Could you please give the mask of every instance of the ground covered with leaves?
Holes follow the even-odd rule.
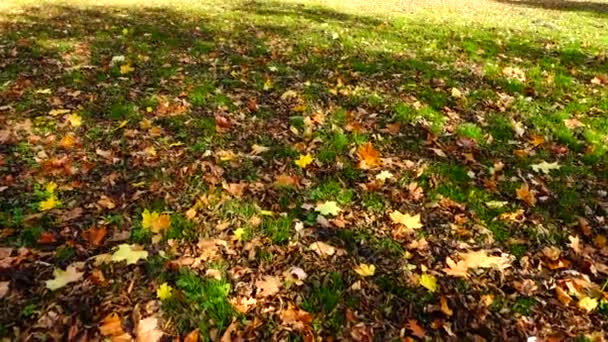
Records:
[[[607,2],[531,1],[423,2],[419,3],[355,2],[349,8],[326,0],[321,5],[309,2],[216,2],[104,0],[37,1],[9,0],[0,5],[0,335],[10,340],[279,341],[547,340],[602,340],[608,329],[608,222],[608,119]]]

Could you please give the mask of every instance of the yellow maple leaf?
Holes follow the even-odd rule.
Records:
[[[167,214],[161,214],[155,211],[151,212],[146,208],[142,214],[142,228],[146,229],[150,229],[153,233],[158,233],[169,228],[171,223],[170,220],[170,216]]]
[[[366,277],[373,276],[375,273],[375,269],[376,269],[375,265],[371,264],[367,264],[361,263],[353,269],[353,271],[361,276]]]
[[[52,194],[57,188],[57,184],[54,182],[50,182],[46,184],[45,189],[46,192]]]
[[[141,250],[141,247],[137,245],[121,244],[115,252],[111,256],[111,261],[118,262],[122,261],[126,261],[127,265],[134,264],[140,259],[146,259],[148,256],[148,252],[144,250]]]
[[[294,162],[297,166],[303,169],[307,167],[310,163],[312,163],[314,159],[311,154],[307,154],[305,155],[300,155],[299,159]]]
[[[45,211],[50,210],[56,207],[61,203],[54,194],[50,195],[46,200],[40,202],[39,205],[40,210]]]
[[[134,69],[130,64],[120,65],[120,74],[126,74],[130,73],[134,71]]]
[[[598,300],[594,298],[586,297],[584,297],[579,300],[578,304],[578,307],[586,311],[586,312],[590,312],[594,310],[598,305]]]
[[[407,213],[403,214],[396,210],[389,214],[389,216],[393,223],[400,224],[399,228],[393,233],[398,236],[406,235],[423,226],[420,219],[420,214],[413,215],[413,216]]]
[[[370,141],[360,146],[357,151],[357,154],[360,160],[358,166],[361,169],[370,169],[381,165],[380,154],[378,150],[374,148]]]
[[[53,270],[53,274],[54,278],[46,281],[46,287],[51,290],[55,290],[65,286],[66,285],[71,282],[75,282],[81,280],[85,272],[78,272],[76,265],[69,265],[65,271],[57,268]]]
[[[244,228],[237,228],[234,232],[234,238],[237,240],[242,240],[243,236],[246,232]]]
[[[162,300],[166,300],[172,297],[173,293],[173,288],[165,282],[158,287],[156,291],[157,296],[162,302]]]
[[[68,117],[68,120],[73,127],[78,127],[82,125],[82,117],[75,113],[74,114],[70,114]]]
[[[423,273],[420,278],[419,280],[419,284],[427,289],[431,292],[433,292],[437,291],[438,287],[437,281],[436,277],[433,276],[426,273]]]

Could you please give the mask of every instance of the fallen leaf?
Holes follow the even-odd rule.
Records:
[[[10,282],[8,281],[3,281],[1,282],[0,283],[0,299],[1,299],[7,295],[9,291],[9,286]]]
[[[82,125],[82,116],[81,118],[78,114],[74,113],[75,114],[71,114],[68,116],[68,120],[73,127],[78,127]]]
[[[309,313],[290,304],[287,309],[282,310],[279,315],[283,325],[287,326],[296,330],[301,331],[308,327],[313,320],[313,316]]]
[[[244,314],[245,313],[246,313],[257,304],[257,300],[255,298],[251,297],[239,297],[235,298],[231,298],[230,301],[231,305],[239,312]]]
[[[256,155],[269,151],[270,149],[269,147],[261,146],[262,145],[253,144],[251,148],[252,150],[251,154]]]
[[[568,237],[569,241],[568,245],[576,254],[580,255],[582,252],[582,250],[579,237],[577,236],[570,236]]]
[[[54,194],[50,196],[45,200],[39,203],[39,207],[41,211],[47,211],[52,209],[60,205],[61,203]]]
[[[512,258],[507,254],[503,254],[500,256],[494,256],[488,255],[486,251],[482,250],[474,251],[459,254],[461,260],[456,263],[449,257],[446,258],[446,263],[449,267],[442,270],[449,275],[459,277],[468,277],[468,270],[479,268],[494,268],[499,270],[503,270],[511,266]]]
[[[448,316],[452,316],[453,314],[453,310],[450,309],[446,298],[445,296],[441,296],[440,299],[440,310],[445,314]]]
[[[598,300],[594,298],[586,297],[582,297],[579,301],[577,305],[580,308],[584,310],[589,313],[590,312],[594,310],[598,305]]]
[[[535,147],[537,147],[545,143],[545,138],[542,136],[538,135],[533,135],[530,140],[530,143]]]
[[[462,95],[461,91],[457,88],[452,88],[451,91],[451,96],[455,98],[461,98],[462,96]]]
[[[419,324],[416,320],[412,319],[409,319],[407,325],[408,329],[412,331],[412,335],[413,335],[421,339],[422,339],[426,336],[426,332],[425,331]]]
[[[362,145],[358,147],[357,153],[359,160],[358,167],[365,170],[380,166],[381,164],[380,155],[379,151],[375,149],[371,142],[366,142],[368,143]]]
[[[413,216],[407,213],[403,214],[396,210],[388,214],[392,222],[398,224],[398,230],[394,231],[394,235],[398,237],[410,234],[416,229],[423,227],[422,222],[421,224],[420,214],[413,215]]]
[[[531,165],[532,169],[536,172],[541,172],[545,174],[549,174],[551,170],[559,170],[561,166],[556,162],[551,163],[545,162],[547,161],[543,161],[540,163]]]
[[[332,256],[336,251],[336,249],[332,246],[328,244],[321,241],[316,241],[318,242],[313,242],[308,248],[312,250],[322,257],[328,256]]]
[[[173,295],[173,288],[165,282],[158,287],[156,291],[157,298],[158,298],[162,301],[166,300],[172,297]]]
[[[164,333],[158,328],[158,320],[155,316],[151,316],[146,318],[139,321],[137,325],[136,333],[136,342],[156,342],[160,340]]]
[[[275,185],[280,186],[289,186],[298,187],[299,185],[299,179],[296,177],[288,175],[280,175],[275,178]]]
[[[54,278],[46,281],[46,287],[53,291],[65,286],[69,283],[78,281],[82,279],[84,272],[78,272],[76,265],[72,264],[67,267],[65,271],[58,268],[54,269],[53,274]]]
[[[53,116],[57,116],[67,114],[71,112],[71,110],[65,109],[54,109],[49,112],[49,115]]]
[[[569,294],[560,287],[561,286],[556,286],[556,288],[555,288],[558,300],[563,304],[567,306],[572,302],[572,299]]]
[[[267,275],[262,277],[262,279],[256,281],[255,286],[257,291],[256,293],[256,297],[268,297],[274,295],[279,292],[281,285],[281,281],[276,277]]]
[[[387,181],[386,180],[394,177],[392,173],[386,170],[384,170],[375,176],[375,178],[383,182]]]
[[[327,201],[325,202],[317,205],[315,209],[318,212],[325,216],[330,215],[334,216],[338,215],[341,209],[340,209],[335,201]]]
[[[146,229],[150,229],[153,233],[159,233],[170,228],[171,223],[169,214],[161,214],[155,211],[151,212],[146,208],[142,213],[142,228]]]
[[[137,245],[120,244],[117,250],[111,255],[111,260],[115,262],[126,261],[128,265],[137,263],[139,259],[146,259],[148,256],[148,252],[144,250],[141,250],[141,247]]]
[[[100,332],[103,336],[112,337],[112,342],[121,341],[133,341],[130,335],[124,331],[120,317],[115,313],[111,313],[103,319],[99,327]]]
[[[244,228],[240,227],[241,228],[237,228],[233,233],[235,241],[236,240],[242,240],[243,237],[246,232],[246,230]]]
[[[63,137],[60,141],[60,146],[66,149],[70,149],[76,145],[76,138],[73,133],[69,133]]]
[[[536,203],[535,191],[534,190],[530,190],[528,184],[524,183],[516,190],[516,195],[518,200],[519,199],[531,206],[534,206]]]
[[[104,195],[103,194],[97,202],[97,204],[104,208],[109,209],[114,209],[116,206],[112,199]]]
[[[371,264],[367,264],[361,263],[353,269],[353,271],[361,276],[366,277],[373,276],[375,273],[375,269],[376,269],[375,265]]]
[[[433,276],[426,273],[424,273],[420,276],[419,280],[419,284],[427,289],[431,292],[433,292],[437,291],[438,287],[437,281],[436,277]]]
[[[299,167],[303,169],[307,167],[308,165],[312,163],[314,159],[311,154],[308,154],[304,155],[300,155],[298,160],[294,161],[294,163]]]
[[[200,334],[198,329],[195,329],[186,335],[184,339],[184,342],[198,342],[199,340]]]
[[[120,74],[122,74],[122,75],[130,73],[134,71],[134,68],[129,64],[125,64],[120,66]]]
[[[573,119],[565,119],[564,122],[565,126],[570,129],[575,129],[581,127],[585,127],[586,125],[577,119],[575,118],[571,118]]]

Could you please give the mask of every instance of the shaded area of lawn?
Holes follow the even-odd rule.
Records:
[[[5,335],[64,338],[70,326],[75,336],[99,334],[96,327],[108,313],[118,312],[132,328],[134,307],[150,313],[160,303],[149,304],[161,282],[172,284],[179,295],[162,303],[168,333],[183,335],[198,327],[204,335],[220,334],[237,318],[244,336],[265,340],[316,335],[360,340],[397,338],[404,327],[410,336],[419,324],[429,337],[451,334],[456,338],[521,339],[535,333],[559,337],[588,333],[604,327],[605,307],[581,318],[576,305],[565,306],[548,287],[570,282],[569,268],[585,274],[591,283],[603,285],[604,273],[588,272],[590,264],[605,262],[603,252],[590,256],[571,249],[569,237],[581,235],[600,252],[606,216],[606,137],[608,133],[605,46],[600,42],[569,41],[516,29],[509,31],[478,27],[433,26],[412,16],[392,19],[347,14],[319,7],[268,2],[233,3],[224,11],[186,13],[167,8],[134,8],[50,6],[26,8],[0,22],[0,122],[11,131],[0,148],[3,175],[0,205],[1,243],[13,250],[23,246],[33,252],[23,261],[0,269],[0,281],[10,281],[11,293],[1,301],[0,321]],[[517,260],[505,274],[492,270],[461,279],[444,275],[445,259],[466,248],[511,253]],[[122,240],[142,244],[153,256],[137,265],[92,265],[91,257],[108,252]],[[261,297],[255,283],[267,275],[281,277],[290,266],[303,270],[309,278],[271,298]],[[63,267],[86,260],[87,280],[54,293],[44,288],[44,281],[52,277],[52,266]],[[195,245],[198,239],[220,239],[226,247],[197,270],[172,264],[191,249],[196,256],[216,247]],[[394,210],[421,214],[424,229],[406,238],[397,236],[387,214]],[[157,242],[140,222],[144,208],[171,214],[171,229]],[[386,160],[383,167],[369,172],[358,167],[357,148],[370,141]],[[285,302],[311,313],[315,320],[294,328],[278,311]],[[46,183],[58,183],[62,208],[38,214]],[[334,200],[344,211],[331,223],[307,207]],[[550,245],[559,248],[568,267],[547,268],[543,250]],[[310,250],[314,241],[323,241],[345,252],[324,259]],[[74,130],[64,119],[48,113],[61,108],[78,113],[85,122]],[[246,313],[237,313],[229,300],[250,295],[260,302]],[[94,245],[84,233],[93,226],[108,227],[108,238]],[[419,286],[419,276],[428,273],[438,277],[439,292]],[[376,265],[375,276],[363,279],[351,270],[359,263]],[[311,153],[317,161],[305,171],[293,165],[299,154]],[[516,195],[523,183],[531,188],[538,203],[527,203]],[[544,174],[530,168],[542,161],[557,162],[561,168]],[[375,177],[383,169],[391,171],[395,179],[379,184]],[[276,187],[276,178],[287,175],[298,180]],[[201,202],[196,219],[187,218],[187,210]],[[208,269],[220,272],[220,281],[204,275]],[[544,322],[537,332],[526,317]],[[75,207],[83,210],[76,218],[65,218]],[[268,147],[267,151],[251,153],[254,145]],[[105,282],[91,275],[101,271]],[[72,131],[74,143],[64,142]],[[520,285],[530,280],[535,287]]]

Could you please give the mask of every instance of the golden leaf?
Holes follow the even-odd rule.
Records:
[[[377,167],[381,165],[380,155],[379,151],[375,149],[371,142],[367,142],[367,143],[360,146],[357,151],[357,154],[359,158],[359,162],[358,167],[361,169],[371,169]]]

